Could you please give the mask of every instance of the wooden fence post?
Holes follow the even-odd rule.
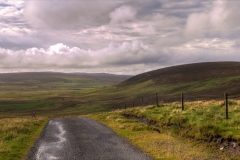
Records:
[[[184,109],[184,95],[185,94],[181,93],[181,100],[182,112]]]
[[[159,106],[158,97],[158,93],[156,93],[156,102],[157,108]]]
[[[133,101],[133,108],[134,106],[134,99]]]
[[[228,119],[229,118],[228,113],[228,95],[229,94],[225,93],[225,100],[226,114],[226,119]]]

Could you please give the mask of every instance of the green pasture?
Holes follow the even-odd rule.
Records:
[[[28,115],[33,109],[38,110],[40,114],[55,116],[64,115],[65,110],[69,114],[83,114],[92,113],[100,111],[109,111],[123,107],[126,102],[130,102],[137,97],[147,95],[154,97],[155,93],[157,93],[161,96],[170,95],[180,95],[180,93],[188,93],[205,91],[217,88],[219,86],[227,86],[230,82],[238,80],[239,76],[234,77],[213,79],[202,82],[192,82],[181,84],[170,85],[156,86],[152,80],[149,80],[145,82],[125,87],[117,86],[110,86],[112,82],[107,83],[106,81],[80,79],[64,80],[53,82],[42,83],[34,81],[29,84],[22,85],[15,82],[15,85],[9,84],[0,85],[1,86],[0,95],[0,116],[7,115]],[[114,104],[119,104],[122,103],[121,107]]]

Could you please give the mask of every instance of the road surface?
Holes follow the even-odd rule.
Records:
[[[101,124],[91,119],[85,118],[70,118],[66,119],[53,119],[46,125],[39,138],[31,149],[27,158],[27,160],[151,160],[152,158],[142,152],[138,149],[134,147],[126,140],[116,135],[112,130]]]

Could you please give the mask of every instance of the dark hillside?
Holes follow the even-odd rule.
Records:
[[[180,93],[185,93],[189,99],[195,100],[198,99],[214,99],[217,97],[222,98],[224,93],[228,93],[233,96],[240,97],[240,62],[206,62],[200,63],[188,64],[170,67],[165,68],[152,71],[135,76],[124,81],[118,85],[119,88],[126,89],[130,89],[132,92],[134,87],[137,93],[146,94],[152,94],[157,93],[161,96],[180,95]]]
[[[166,85],[191,82],[202,81],[218,78],[237,76],[240,76],[240,62],[204,62],[206,63],[202,63],[188,64],[170,67],[165,68],[152,71],[135,76],[121,83],[120,82],[120,86],[128,86],[144,82],[149,80],[153,80],[155,85]]]

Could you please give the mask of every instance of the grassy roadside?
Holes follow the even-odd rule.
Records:
[[[92,118],[112,128],[117,134],[130,140],[132,144],[140,148],[145,152],[151,155],[155,159],[227,159],[239,159],[239,137],[240,133],[239,128],[239,113],[238,107],[240,102],[232,102],[231,108],[232,112],[229,120],[225,120],[222,102],[214,101],[205,102],[199,101],[197,102],[186,103],[186,111],[181,111],[181,108],[176,103],[172,103],[159,107],[152,106],[135,108],[130,109],[92,115],[88,115],[88,117]],[[139,122],[135,119],[128,119],[121,115],[133,115],[139,118],[143,121],[155,124],[151,126]],[[236,142],[236,147],[232,146]]]
[[[140,123],[135,120],[130,120],[125,118],[120,115],[121,112],[113,112],[109,113],[106,113],[94,115],[89,115],[88,117],[92,118],[106,125],[115,131],[119,135],[127,139],[134,145],[141,149],[144,152],[148,154],[157,160],[171,160],[184,159],[188,160],[193,159],[191,160],[198,159],[198,160],[205,159],[214,159],[219,160],[220,158],[210,151],[208,151],[204,145],[194,142],[187,140],[180,139],[176,137],[169,132],[165,131],[160,133],[157,132],[154,127],[150,127],[142,123]]]
[[[0,119],[0,160],[17,160],[24,159],[27,154],[28,151],[41,132],[44,126],[48,121],[48,118],[44,117],[31,118],[29,117],[22,117],[20,118],[6,118]]]
[[[225,108],[222,101],[205,101],[207,102],[199,101],[186,103],[184,112],[181,109],[179,103],[171,103],[163,105],[159,107],[152,106],[154,107],[135,108],[122,111],[122,114],[127,114],[145,118],[155,121],[157,126],[164,129],[167,128],[183,136],[193,138],[199,140],[211,141],[217,138],[222,138],[222,140],[234,140],[238,142],[240,139],[240,130],[239,126],[240,122],[239,116],[240,118],[240,101],[231,101],[229,109],[229,118],[227,121],[225,118]]]

